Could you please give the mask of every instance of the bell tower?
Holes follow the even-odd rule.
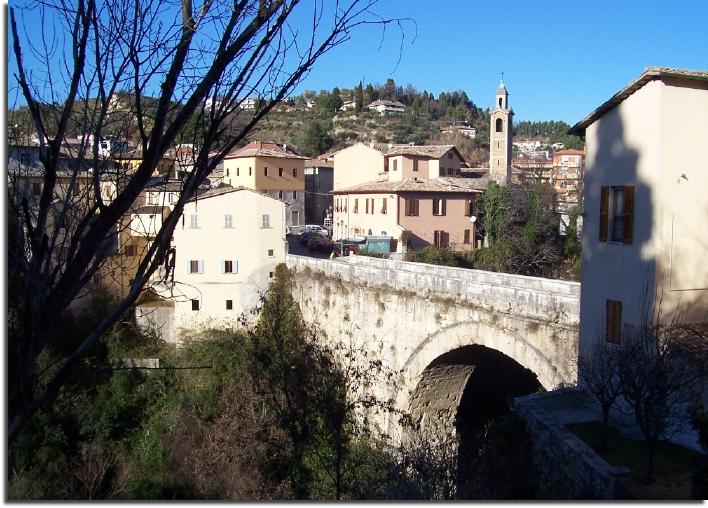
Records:
[[[504,83],[502,73],[502,79],[496,93],[495,105],[491,112],[490,139],[490,178],[494,179],[497,183],[509,183],[511,178],[512,137],[513,121],[513,111],[508,104],[508,92]]]

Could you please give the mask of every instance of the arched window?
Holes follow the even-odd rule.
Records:
[[[496,121],[496,126],[495,128],[496,132],[503,132],[503,122],[501,118],[498,118]]]
[[[373,234],[371,229],[368,230],[368,235],[371,236]]]
[[[501,108],[503,107],[502,102],[503,99],[500,96],[499,101],[499,107]]]

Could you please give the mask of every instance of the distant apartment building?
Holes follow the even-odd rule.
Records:
[[[656,321],[660,310],[662,323],[708,323],[708,265],[705,261],[708,243],[706,220],[708,208],[708,154],[704,148],[708,135],[708,71],[694,71],[666,68],[649,68],[571,129],[571,134],[585,135],[586,143],[584,190],[583,261],[581,294],[580,359],[592,357],[603,342],[621,347],[640,326]]]
[[[246,187],[283,201],[286,206],[286,225],[291,229],[305,224],[305,184],[304,165],[306,157],[301,156],[285,145],[279,145],[273,142],[263,141],[254,141],[241,148],[230,153],[224,158],[223,171],[223,182],[234,187]]]
[[[404,113],[406,110],[406,106],[400,102],[394,101],[382,100],[378,100],[367,105],[368,109],[379,112],[380,114],[389,113]]]
[[[180,222],[174,232],[173,243],[175,251],[174,270],[158,288],[159,294],[175,301],[175,325],[178,330],[191,329],[201,326],[235,326],[240,315],[258,305],[261,292],[266,290],[277,264],[284,262],[286,250],[284,215],[286,206],[283,202],[250,189],[226,187],[212,189],[187,202]]]
[[[551,176],[551,182],[554,187],[558,209],[564,213],[578,205],[582,191],[585,153],[583,150],[570,149],[554,152]]]
[[[466,250],[474,249],[476,234],[474,213],[477,195],[483,191],[486,180],[460,177],[463,160],[454,145],[413,146],[407,145],[365,145],[360,143],[336,153],[334,157],[334,169],[335,173],[333,234],[335,238],[378,235],[391,236],[398,252],[430,245]]]
[[[304,169],[305,175],[305,223],[322,225],[325,224],[327,219],[331,222],[333,207],[333,198],[331,193],[333,189],[334,177],[334,164],[332,154],[324,154],[318,157],[306,160]]]

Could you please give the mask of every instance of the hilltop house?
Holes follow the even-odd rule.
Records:
[[[368,109],[379,112],[380,114],[389,113],[404,113],[406,109],[406,106],[399,102],[395,101],[382,100],[378,100],[367,105]]]

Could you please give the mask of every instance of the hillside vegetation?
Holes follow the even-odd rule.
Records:
[[[360,84],[350,89],[334,87],[331,91],[306,91],[301,95],[287,99],[284,104],[270,112],[250,135],[250,140],[267,139],[286,144],[304,155],[314,156],[333,149],[340,149],[358,141],[364,142],[434,144],[455,144],[470,165],[474,166],[486,163],[489,156],[489,109],[482,109],[469,99],[465,91],[459,90],[440,93],[437,97],[425,90],[419,91],[411,84],[402,87],[389,78],[384,85]],[[540,141],[548,145],[555,142],[563,142],[566,148],[580,148],[584,145],[578,137],[566,135],[570,125],[560,121],[529,122],[522,121],[515,126],[514,135],[519,139]],[[134,110],[134,99],[126,95],[116,95],[114,112],[103,132],[130,139],[137,144],[139,140],[137,128],[130,120],[130,111]],[[208,108],[198,113],[178,138],[178,142],[191,143],[198,142],[200,129],[211,112]],[[82,119],[91,118],[92,104],[88,102],[74,105],[75,116],[71,124],[77,135],[91,130]],[[366,105],[377,100],[398,101],[407,107],[404,114],[388,113],[383,115],[367,109]],[[251,112],[236,109],[230,116],[229,126],[221,134],[221,139],[226,140],[253,116]],[[26,107],[9,111],[8,121],[27,133],[31,132],[31,123]],[[472,139],[457,133],[443,133],[442,130],[453,125],[466,125],[476,128],[476,138]],[[355,108],[347,111],[339,111],[345,101],[355,101]],[[151,104],[150,98],[142,98],[143,106]],[[172,114],[179,110],[179,104],[173,104]]]

